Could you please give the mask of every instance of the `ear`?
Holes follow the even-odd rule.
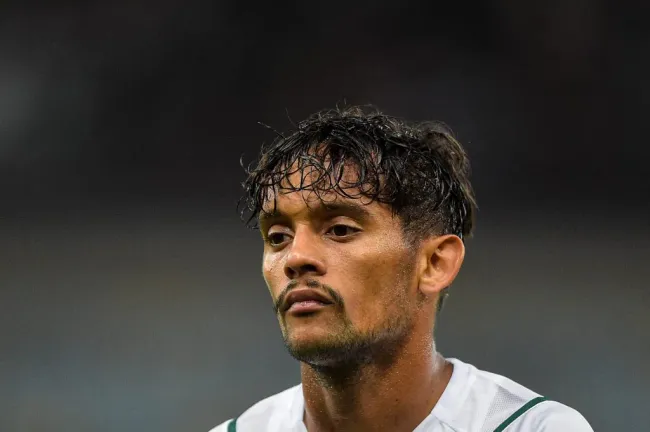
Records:
[[[458,273],[464,260],[465,250],[463,241],[457,235],[443,235],[445,236],[433,237],[422,242],[420,251],[421,253],[419,279],[419,291],[427,297],[438,294],[445,288],[451,285]]]

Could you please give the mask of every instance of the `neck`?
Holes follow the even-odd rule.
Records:
[[[335,431],[375,431],[380,430],[403,431],[412,431],[428,416],[442,394],[451,376],[453,367],[436,351],[430,330],[427,335],[419,338],[413,336],[389,359],[383,359],[359,365],[350,364],[327,367],[316,367],[301,362],[301,372],[305,405],[304,422],[310,432]]]

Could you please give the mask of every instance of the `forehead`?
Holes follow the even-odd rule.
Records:
[[[306,161],[295,161],[290,168],[283,167],[278,170],[285,175],[277,178],[262,192],[262,212],[270,212],[281,203],[288,205],[296,205],[301,201],[305,206],[310,208],[330,204],[340,204],[345,201],[350,205],[369,205],[373,200],[368,196],[372,194],[373,185],[365,179],[360,181],[358,166],[351,163],[340,163],[332,164],[328,158],[318,163],[300,163]]]
[[[340,214],[366,220],[392,216],[389,207],[365,197],[351,198],[334,191],[316,191],[308,189],[301,190],[285,190],[279,191],[273,190],[268,193],[261,210],[259,217],[261,222],[278,217],[292,217],[302,215],[313,217]],[[357,195],[350,191],[351,196]]]
[[[302,212],[320,216],[325,214],[340,213],[366,219],[388,217],[392,219],[394,215],[390,206],[376,200],[383,178],[367,172],[360,175],[359,165],[349,161],[340,160],[334,163],[326,154],[322,159],[313,159],[319,155],[312,151],[308,157],[294,160],[290,167],[284,166],[276,170],[280,175],[274,178],[263,192],[259,217],[260,224],[276,217],[284,217]]]
[[[396,216],[387,205],[362,196],[358,198],[350,191],[345,191],[353,198],[334,191],[317,191],[304,189],[302,190],[274,190],[269,192],[259,215],[259,225],[263,227],[283,220],[304,218],[309,219],[322,219],[337,216],[345,216],[353,218],[360,222],[375,225],[391,224]]]

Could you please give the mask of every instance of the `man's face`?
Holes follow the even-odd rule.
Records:
[[[344,362],[370,362],[377,352],[384,352],[399,345],[411,329],[418,304],[417,289],[417,278],[414,272],[415,254],[404,239],[399,217],[393,215],[386,205],[347,198],[335,193],[321,195],[322,200],[309,190],[276,194],[277,206],[273,215],[261,218],[260,228],[265,241],[263,260],[263,274],[274,302],[285,343],[291,354],[299,360],[316,365],[332,365]],[[298,290],[315,291],[325,296],[332,303],[305,310],[298,308],[284,309],[291,293]],[[274,204],[270,200],[264,209],[271,213]]]

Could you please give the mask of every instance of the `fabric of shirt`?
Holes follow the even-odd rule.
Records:
[[[448,359],[453,365],[453,372],[450,380],[440,399],[427,417],[412,432],[493,432],[502,424],[526,404],[540,395],[503,376],[480,370],[473,366],[456,359]],[[237,432],[308,432],[303,420],[305,408],[302,385],[297,385],[257,403],[237,417],[236,424]],[[592,428],[579,412],[557,401],[545,400],[535,405],[520,415],[502,431],[504,432],[593,432]],[[228,432],[228,425],[232,419],[214,428],[209,432]]]

